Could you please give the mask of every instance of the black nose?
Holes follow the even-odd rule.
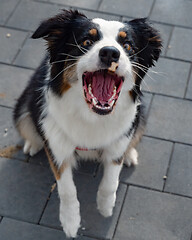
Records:
[[[101,48],[99,52],[99,56],[102,63],[106,64],[107,66],[111,66],[112,61],[113,62],[117,62],[119,59],[120,55],[120,51],[116,48],[112,46],[106,46],[102,48]]]

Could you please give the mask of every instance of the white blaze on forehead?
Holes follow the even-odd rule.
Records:
[[[102,33],[104,38],[107,37],[111,37],[116,38],[121,28],[123,28],[125,25],[123,23],[116,21],[108,21],[103,19],[97,18],[93,19],[92,21],[100,26],[99,27],[99,28],[101,32]]]

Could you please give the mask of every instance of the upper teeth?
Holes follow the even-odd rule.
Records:
[[[92,97],[92,101],[94,105],[98,108],[104,109],[102,108],[109,109],[114,105],[115,100],[114,98],[116,94],[116,86],[114,86],[113,93],[112,97],[110,98],[108,102],[109,104],[107,105],[110,105],[106,107],[97,105],[98,103],[98,102],[97,98],[93,95],[92,91],[91,82],[88,86],[88,91],[91,97]]]

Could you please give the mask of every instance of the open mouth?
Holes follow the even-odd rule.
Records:
[[[124,78],[119,76],[115,73],[111,72],[106,69],[104,70],[100,70],[93,72],[84,72],[83,77],[83,86],[85,98],[90,108],[91,109],[95,112],[101,115],[105,115],[111,113],[115,105],[120,93],[123,84]]]

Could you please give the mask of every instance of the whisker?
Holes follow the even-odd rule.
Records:
[[[148,47],[149,41],[148,41],[145,47],[138,52],[132,55],[129,56],[131,57],[135,56],[143,51]]]
[[[155,79],[150,76],[147,72],[147,70],[146,72],[143,68],[136,65],[132,64],[133,66],[139,69],[145,73],[149,78],[155,82]]]
[[[139,63],[133,61],[132,63],[136,65],[140,66],[146,70],[150,69],[149,68]],[[164,75],[164,73],[162,72],[157,72],[151,69],[149,71],[156,74],[160,75]]]
[[[144,79],[136,72],[132,69],[133,73],[134,73],[143,81],[147,88],[150,93],[151,91],[148,86]]]
[[[51,82],[55,80],[58,76],[66,70],[72,67],[73,66],[78,64],[76,63],[74,63],[70,65],[65,68],[61,71],[52,79],[51,78]]]
[[[73,31],[73,36],[77,47],[78,47],[81,52],[85,54],[87,52],[84,52],[78,44],[74,33]]]
[[[67,59],[63,60],[59,60],[51,63],[51,65],[55,64],[56,63],[66,62],[71,61],[76,61],[76,59]]]
[[[71,57],[75,59],[79,59],[79,57],[68,54],[64,53],[59,53],[59,55],[62,55]]]
[[[86,51],[87,52],[89,51],[87,49],[83,47],[78,44],[78,45],[70,43],[67,43],[67,45],[74,46],[82,49]]]

